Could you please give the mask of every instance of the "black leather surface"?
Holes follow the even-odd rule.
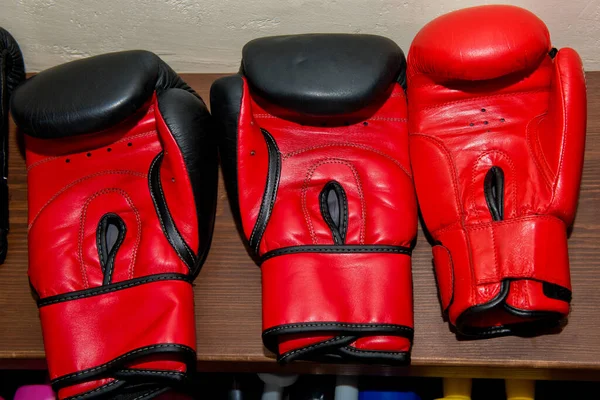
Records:
[[[241,221],[240,214],[237,181],[237,131],[243,91],[243,79],[238,75],[233,75],[216,80],[211,87],[210,96],[211,111],[216,125],[215,133],[218,141],[220,159],[226,188],[233,215],[237,222]]]
[[[351,113],[365,107],[387,92],[391,84],[396,81],[405,70],[405,59],[402,50],[391,40],[380,36],[370,35],[335,34],[308,34],[304,35],[277,36],[255,39],[243,47],[242,73],[246,76],[253,91],[270,102],[301,113],[313,115],[331,115]]]
[[[25,78],[24,63],[20,49],[14,38],[5,30],[0,27],[0,175],[5,178],[8,176],[8,119],[9,101],[11,94],[14,90]],[[9,226],[8,188],[6,179],[0,180],[0,264],[4,263],[6,257],[8,244],[7,238]]]
[[[71,62],[48,69],[33,77],[18,87],[12,98],[12,113],[16,123],[24,132],[32,136],[44,138],[58,138],[100,131],[112,127],[137,111],[152,95],[155,90],[159,93],[169,88],[181,88],[197,96],[193,90],[165,63],[153,53],[140,50],[135,50],[101,55]]]
[[[3,68],[3,79],[6,79],[6,86],[8,90],[8,96],[25,79],[25,69],[23,57],[20,49],[15,39],[11,36],[9,32],[0,27],[0,60],[5,68]]]
[[[188,173],[196,203],[200,244],[196,264],[191,273],[196,276],[208,252],[211,242],[216,209],[218,169],[217,149],[212,118],[205,104],[197,97],[185,90],[179,89],[170,89],[158,94],[158,106],[163,117],[181,151]]]

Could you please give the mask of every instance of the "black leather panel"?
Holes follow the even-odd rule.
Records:
[[[245,75],[253,91],[268,101],[303,114],[318,115],[331,115],[352,113],[374,102],[378,97],[386,94],[392,84],[404,73],[405,59],[402,50],[391,40],[380,36],[370,35],[335,34],[308,34],[302,35],[277,36],[255,39],[244,46],[243,51],[242,71]]]
[[[198,274],[200,267],[203,263],[211,243],[216,208],[218,171],[217,148],[213,132],[214,127],[211,115],[202,100],[187,91],[180,89],[170,89],[158,94],[158,106],[164,120],[180,149],[186,166],[196,203],[200,244],[195,267],[192,271],[193,276]]]
[[[0,61],[2,64],[2,80],[6,79],[6,86],[9,97],[11,92],[25,79],[25,69],[23,57],[20,49],[15,39],[4,29],[0,27]]]
[[[111,127],[133,114],[150,99],[154,91],[161,92],[169,88],[181,88],[197,96],[189,86],[165,63],[156,55],[147,51],[135,50],[101,55],[71,62],[48,69],[33,77],[21,85],[14,93],[12,100],[12,113],[17,125],[29,135],[42,138],[58,138],[100,131]]]
[[[211,111],[216,124],[216,135],[218,142],[220,159],[226,188],[233,215],[236,221],[241,221],[240,214],[237,181],[237,144],[238,124],[243,92],[243,79],[238,75],[233,75],[216,80],[213,84],[210,91],[210,97]]]
[[[8,174],[8,120],[9,100],[13,91],[21,82],[25,77],[23,56],[17,43],[11,35],[5,30],[0,27],[0,174],[2,178],[6,178]],[[0,182],[0,264],[4,263],[6,257],[8,244],[7,239],[9,224],[8,191],[7,180],[1,179]]]
[[[168,241],[179,257],[189,269],[191,273],[197,269],[196,254],[190,248],[181,235],[174,220],[171,215],[170,210],[165,198],[161,183],[160,174],[163,157],[163,152],[161,152],[153,160],[150,167],[148,177],[148,183],[149,189],[155,208],[155,210],[161,222],[161,226],[164,234]]]
[[[249,246],[258,254],[261,241],[264,233],[268,224],[277,195],[281,171],[281,155],[276,142],[272,135],[266,130],[261,128],[261,132],[267,145],[268,153],[268,169],[264,191],[258,216],[249,240]]]

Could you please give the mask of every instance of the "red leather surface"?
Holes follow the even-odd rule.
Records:
[[[443,245],[435,246],[433,250],[436,274],[443,308],[447,309],[451,298],[453,303],[449,316],[454,321],[469,307],[491,301],[498,295],[498,286],[505,279],[511,279],[511,289],[506,301],[517,309],[534,310],[543,305],[543,310],[568,313],[569,305],[565,302],[546,298],[542,291],[540,282],[550,282],[567,288],[571,288],[567,248],[566,230],[563,221],[553,216],[529,216],[505,221],[474,225],[465,228],[470,250],[471,265],[467,262],[451,264],[450,255],[463,253],[467,247],[459,240],[454,240],[453,235],[464,236],[463,229],[440,231],[436,237]],[[473,287],[477,288],[476,293],[471,292]]]
[[[345,191],[348,207],[348,226],[345,245],[390,245],[410,247],[416,232],[417,220],[416,203],[408,155],[406,99],[402,88],[395,84],[386,101],[369,107],[354,115],[332,118],[321,117],[319,122],[283,109],[260,98],[254,98],[245,83],[238,132],[238,181],[240,207],[244,232],[249,239],[256,222],[265,188],[268,165],[268,151],[260,127],[269,132],[277,144],[281,157],[281,171],[277,194],[268,223],[259,245],[259,254],[291,246],[334,245],[331,228],[325,222],[320,205],[320,194],[326,184],[334,179]],[[267,260],[262,264],[263,282],[263,329],[267,329],[286,324],[300,324],[308,322],[395,324],[413,327],[410,255],[381,253],[331,254],[307,253],[278,256]],[[320,331],[317,326],[309,332],[279,337],[279,355],[324,342],[338,335]],[[368,335],[351,345],[356,349],[391,351],[410,351],[410,340],[402,337]]]
[[[82,393],[89,393],[94,394],[99,391],[101,391],[103,387],[113,387],[119,384],[117,381],[111,378],[106,379],[102,379],[94,381],[87,382],[66,387],[58,390],[58,399],[66,399],[80,395]]]
[[[188,268],[179,257],[165,236],[149,190],[148,175],[151,162],[163,150],[164,156],[160,169],[162,188],[169,210],[182,237],[194,252],[198,247],[198,238],[196,210],[188,176],[181,153],[161,116],[154,96],[139,112],[110,130],[76,137],[52,140],[37,139],[26,136],[26,155],[29,191],[29,275],[32,285],[41,298],[103,286],[103,276],[98,251],[96,234],[100,218],[108,213],[115,213],[124,221],[127,230],[114,262],[113,283],[163,273],[189,274]],[[195,348],[195,325],[191,284],[183,281],[159,281],[99,295],[40,307],[40,313],[51,379],[118,360],[121,355],[145,346],[175,344]],[[127,368],[185,371],[186,367],[180,355],[166,354],[155,358],[150,356],[128,363]],[[66,398],[109,383],[110,378],[78,384],[60,390],[59,398]]]
[[[40,316],[44,330],[44,340],[51,380],[64,375],[103,365],[122,355],[143,347],[165,344],[177,344],[195,348],[195,328],[193,314],[193,292],[190,284],[183,281],[159,281],[101,295],[40,307]],[[172,355],[165,355],[163,361],[178,360]]]
[[[500,281],[504,278],[519,279],[511,282],[506,303],[522,310],[568,312],[568,303],[545,297],[541,281],[553,282],[570,289],[566,235],[566,227],[572,223],[576,207],[582,166],[585,136],[586,106],[585,86],[581,61],[572,49],[561,49],[554,59],[547,54],[550,48],[549,35],[542,21],[526,10],[510,6],[482,6],[450,13],[427,24],[414,40],[408,56],[408,77],[410,152],[419,204],[426,224],[433,237],[444,245],[433,247],[443,309],[450,305],[450,322],[455,323],[458,316],[469,307],[489,302],[500,293]],[[493,221],[484,193],[484,178],[492,166],[500,167],[504,174],[504,221]],[[505,313],[494,316],[499,320],[481,316],[490,326],[513,322],[514,318]]]
[[[410,49],[412,70],[420,73],[434,75],[446,80],[481,80],[497,78],[516,72],[535,68],[551,48],[549,32],[544,22],[532,13],[519,7],[503,5],[488,5],[462,9],[440,16],[423,27],[417,34]],[[452,30],[450,35],[448,29]]]
[[[263,305],[263,330],[281,325],[310,322],[333,321],[344,323],[382,323],[413,326],[412,307],[412,285],[410,265],[410,257],[402,254],[326,254],[303,253],[281,256],[267,260],[262,265]]]
[[[411,348],[411,342],[408,338],[396,336],[372,336],[359,338],[356,342],[352,343],[351,347],[359,350],[388,352],[389,351],[402,351],[409,352]]]
[[[188,273],[187,268],[174,251],[163,232],[150,195],[148,184],[148,172],[150,164],[162,148],[156,128],[154,105],[139,117],[135,126],[128,121],[109,132],[49,141],[26,136],[26,154],[28,170],[29,240],[33,244],[29,250],[29,274],[31,282],[41,298],[99,286],[103,278],[96,243],[96,230],[101,217],[110,211],[117,214],[126,222],[127,234],[116,256],[113,282],[159,273]],[[186,171],[167,169],[166,176],[177,175],[176,184],[185,182]],[[190,191],[180,190],[179,200],[190,205]],[[171,152],[171,158],[182,157],[178,152]],[[197,231],[187,236],[197,241]],[[66,153],[61,144],[69,148],[70,153]],[[193,216],[194,210],[185,212]]]
[[[238,175],[238,186],[243,189],[238,191],[240,211],[243,229],[246,237],[250,238],[259,213],[261,202],[265,188],[268,172],[268,149],[259,126],[254,120],[252,112],[252,101],[247,84],[244,78],[243,92],[240,109],[238,125],[237,171]]]
[[[307,348],[314,345],[325,342],[332,339],[336,337],[335,335],[325,335],[327,334],[320,335],[313,333],[311,335],[301,334],[291,334],[283,336],[279,341],[279,353],[282,354],[295,351],[295,350],[300,349]]]
[[[319,194],[329,180],[337,180],[346,192],[349,205],[347,244],[380,244],[409,246],[416,232],[416,205],[407,148],[405,97],[401,86],[397,85],[388,100],[373,114],[364,120],[345,126],[324,127],[305,125],[275,117],[255,102],[251,105],[255,123],[271,133],[278,145],[282,161],[278,195],[260,247],[261,253],[288,246],[318,244],[333,244],[332,235],[323,218],[319,205]],[[264,177],[254,173],[262,179],[258,182],[239,180],[240,186],[253,186],[260,183],[264,186]],[[246,168],[254,171],[253,165]]]

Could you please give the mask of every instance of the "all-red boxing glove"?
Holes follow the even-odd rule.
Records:
[[[192,281],[197,276],[209,248],[214,218],[217,184],[217,149],[211,138],[209,113],[197,94],[154,54],[142,50],[102,55],[61,65],[42,72],[19,87],[12,98],[12,114],[18,126],[24,131],[28,180],[29,244],[29,275],[32,286],[37,294],[50,377],[60,399],[148,399],[185,383],[195,365],[195,325]]]
[[[529,11],[512,6],[482,6],[449,13],[427,24],[414,39],[408,57],[410,155],[420,207],[426,225],[435,243],[433,250],[435,269],[443,310],[459,333],[483,337],[508,334],[529,334],[556,322],[568,314],[571,289],[566,233],[574,218],[582,169],[586,122],[586,92],[581,60],[573,49],[553,50],[545,24]]]
[[[408,363],[413,331],[411,267],[411,252],[417,225],[416,202],[409,162],[405,93],[398,79],[403,82],[405,62],[402,51],[389,39],[366,35],[333,35],[314,34],[256,39],[244,46],[241,74],[217,80],[211,89],[211,110],[221,127],[221,161],[233,211],[262,269],[263,319],[263,342],[283,363],[296,359],[322,359]]]

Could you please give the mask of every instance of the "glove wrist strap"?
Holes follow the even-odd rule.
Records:
[[[184,280],[155,280],[147,283],[113,291],[104,291],[99,294],[61,302],[55,302],[40,307],[40,315],[49,370],[53,385],[57,388],[95,379],[99,376],[114,376],[141,363],[151,355],[163,354],[152,358],[153,368],[161,369],[161,363],[168,369],[178,365],[183,373],[195,364],[195,333],[193,291],[190,283]]]
[[[463,229],[457,229],[436,232],[435,236],[439,242],[433,249],[435,269],[443,308],[453,323],[468,309],[503,302],[507,305],[529,311],[535,311],[540,308],[544,311],[562,312],[566,305],[567,311],[571,288],[567,247],[566,227],[559,218],[546,216],[530,216],[514,219],[467,226]],[[528,291],[524,285],[529,285],[532,289]],[[535,285],[539,286],[542,290],[537,291]]]
[[[335,253],[317,253],[305,252],[286,254],[266,259],[262,265],[263,305],[263,338],[266,347],[280,356],[280,361],[290,361],[297,358],[310,359],[316,354],[341,356],[345,359],[366,356],[378,357],[386,353],[407,360],[413,333],[411,263],[410,255],[401,253],[356,253],[344,253],[342,246],[329,246],[340,251]],[[384,348],[371,349],[382,351],[363,352],[360,345],[363,338],[383,335],[391,339],[381,340]]]

